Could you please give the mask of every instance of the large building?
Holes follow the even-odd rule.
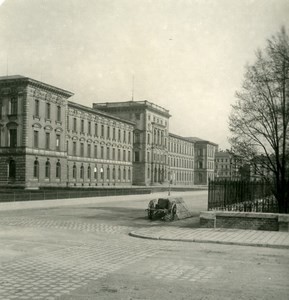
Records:
[[[181,137],[169,132],[169,111],[148,101],[136,101],[101,103],[94,103],[91,108],[67,100],[74,94],[62,89],[22,76],[0,77],[0,186],[18,186],[26,188],[53,187],[129,186],[134,185],[146,186],[167,184],[170,180],[172,184],[181,186],[206,185],[213,175],[214,165],[214,156],[217,146],[213,143],[199,139]]]

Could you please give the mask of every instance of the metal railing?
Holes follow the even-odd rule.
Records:
[[[263,182],[255,182],[235,180],[216,180],[209,182],[208,193],[208,210],[219,210],[234,211],[257,212],[278,212],[278,204],[272,192],[270,184]]]
[[[75,190],[71,189],[67,190],[50,190],[28,191],[19,191],[21,190],[5,192],[0,192],[0,202],[6,202],[27,201],[44,200],[67,199],[77,198],[94,197],[100,197],[111,196],[126,195],[147,194],[151,194],[151,189],[140,189],[135,188],[131,189],[105,189],[83,190],[85,189],[79,190]]]

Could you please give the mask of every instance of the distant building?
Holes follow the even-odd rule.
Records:
[[[68,100],[74,93],[22,76],[0,77],[0,186],[18,186],[27,188],[50,187],[59,187],[126,186],[137,185],[144,186],[173,184],[179,186],[208,185],[208,178],[214,179],[214,158],[217,147],[214,143],[196,138],[187,138],[176,135],[169,132],[169,120],[171,116],[168,110],[148,101],[135,101],[104,103],[94,103],[92,108],[75,103]]]
[[[194,174],[194,181],[195,185],[207,185],[209,180],[213,180],[215,175],[214,173],[215,167],[215,154],[218,148],[218,145],[209,141],[203,140],[199,138],[195,137],[189,137],[188,140],[192,141],[195,145],[194,150],[195,148],[195,154],[194,159],[195,163]]]
[[[241,178],[241,173],[243,172],[240,172],[241,165],[238,159],[230,153],[227,151],[223,151],[221,150],[216,152],[215,157],[215,178],[218,179],[236,179]]]

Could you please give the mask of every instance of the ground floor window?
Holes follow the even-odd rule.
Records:
[[[8,175],[10,179],[15,179],[16,177],[16,164],[14,160],[10,160],[8,166]]]

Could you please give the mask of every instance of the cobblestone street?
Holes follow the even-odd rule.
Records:
[[[272,249],[226,245],[203,244],[133,238],[128,235],[132,230],[153,227],[166,230],[175,224],[161,224],[157,222],[149,222],[146,218],[144,209],[147,199],[136,203],[132,197],[125,202],[98,203],[82,206],[6,211],[0,211],[0,239],[1,243],[0,256],[0,300],[19,299],[39,300],[122,299],[237,299],[271,299],[288,299],[289,290],[287,280],[288,276],[289,256],[288,249]]]

